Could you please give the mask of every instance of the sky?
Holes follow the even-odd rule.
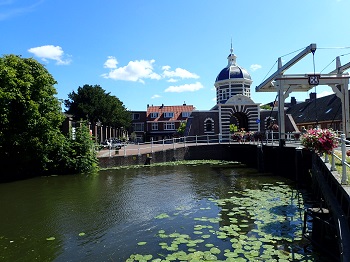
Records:
[[[317,72],[327,73],[335,69],[335,58],[340,55],[342,64],[348,63],[350,59],[350,22],[349,18],[350,0],[244,0],[179,0],[175,1],[159,0],[88,0],[0,0],[0,45],[1,55],[12,54],[35,58],[47,68],[57,82],[55,86],[58,99],[67,99],[69,94],[85,84],[101,86],[106,92],[119,98],[128,110],[137,111],[145,111],[148,105],[193,105],[199,110],[208,110],[216,104],[214,83],[218,74],[226,65],[232,42],[233,53],[237,56],[237,64],[247,70],[252,77],[251,98],[257,103],[267,103],[275,100],[276,92],[256,92],[255,88],[277,70],[276,60],[281,56],[283,64],[287,62],[303,49],[313,43],[317,44],[315,55],[310,54],[286,71],[285,74],[301,74]],[[286,102],[293,96],[299,101],[304,101],[312,91],[317,93],[318,97],[333,93],[331,87],[319,86],[307,92],[292,92]]]

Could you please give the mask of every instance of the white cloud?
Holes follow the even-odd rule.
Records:
[[[117,68],[117,66],[118,62],[116,58],[112,56],[109,56],[105,63],[104,64],[104,68],[108,68],[112,69]]]
[[[160,98],[161,96],[157,94],[154,95],[150,98],[153,99]]]
[[[154,79],[158,80],[161,79],[161,76],[153,71],[153,64],[156,60],[140,60],[130,61],[127,66],[121,67],[117,67],[117,60],[113,57],[108,57],[108,58],[104,65],[113,66],[116,68],[111,68],[112,70],[108,73],[101,75],[105,78],[109,79],[129,81],[145,83],[143,79]]]
[[[254,71],[255,71],[262,68],[262,66],[258,64],[252,64],[250,67],[251,70]]]
[[[171,67],[169,66],[163,66],[162,69],[164,70],[162,75],[167,78],[172,78],[177,77],[183,79],[198,79],[199,77],[199,76],[186,70],[181,68],[177,68],[173,71],[170,71]]]
[[[103,77],[109,79],[129,81],[144,83],[146,79],[160,80],[163,79],[168,82],[173,83],[177,82],[184,79],[195,79],[199,78],[199,76],[184,69],[180,68],[176,68],[175,70],[171,70],[171,66],[167,65],[161,67],[162,73],[157,73],[153,66],[156,60],[138,60],[130,61],[126,66],[122,66],[118,67],[118,60],[113,56],[108,56],[104,64],[104,68],[110,69],[110,71],[101,75]],[[186,88],[193,88],[193,84],[191,87]]]
[[[184,92],[192,92],[197,91],[205,87],[199,82],[197,82],[193,84],[187,84],[176,86],[171,86],[164,90],[164,92],[175,92],[179,93]]]
[[[168,66],[163,66],[162,69],[164,71],[169,71],[171,67],[167,65]]]
[[[71,60],[69,55],[65,55],[63,50],[60,46],[46,45],[44,46],[36,47],[28,49],[28,53],[29,52],[40,58],[45,62],[49,62],[49,60],[53,60],[56,61],[56,64],[61,65],[67,65],[71,63]],[[64,58],[67,57],[69,58]]]
[[[0,21],[8,19],[12,17],[24,14],[35,10],[37,6],[44,2],[44,0],[28,1],[22,1],[23,3],[20,3],[21,1],[9,0],[0,0],[0,6],[2,6],[1,10],[0,11]]]

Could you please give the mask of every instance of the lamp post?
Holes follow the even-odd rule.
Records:
[[[101,127],[100,129],[101,125],[101,122],[98,118],[98,121],[96,123],[97,128],[98,126],[97,130],[98,130],[96,134],[96,143],[98,139],[99,140],[101,139],[99,139],[101,136]]]

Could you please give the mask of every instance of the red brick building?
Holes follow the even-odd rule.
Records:
[[[176,135],[177,130],[180,126],[181,123],[187,120],[193,110],[195,109],[193,105],[187,105],[185,104],[177,106],[166,106],[163,104],[159,106],[151,106],[147,105],[147,111],[132,111],[132,127],[130,131],[136,133],[137,141],[142,142],[154,140],[154,141],[171,138]]]

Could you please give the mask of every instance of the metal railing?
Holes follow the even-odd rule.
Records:
[[[145,153],[152,153],[156,151],[171,149],[175,149],[181,147],[202,145],[205,144],[219,144],[224,143],[229,144],[233,143],[246,144],[262,144],[277,145],[279,142],[278,132],[269,131],[261,134],[263,135],[258,137],[250,136],[244,136],[239,139],[233,139],[231,134],[212,134],[189,136],[157,140],[153,140],[152,138],[150,142],[128,143],[122,143],[121,148],[116,148],[110,145],[108,146],[104,146],[104,156],[111,156],[117,153],[119,155],[140,155]],[[296,137],[296,134],[290,133],[286,133],[286,143],[298,143],[300,139]],[[96,151],[100,151],[102,149],[100,145],[96,145]]]
[[[175,149],[180,147],[195,146],[206,144],[219,144],[224,143],[229,144],[233,143],[246,144],[254,144],[277,145],[280,143],[279,132],[270,131],[266,131],[262,137],[257,138],[253,136],[243,137],[240,139],[232,139],[232,134],[212,134],[189,136],[157,140],[150,139],[152,140],[150,142],[138,143],[124,143],[120,149],[116,149],[110,146],[104,156],[108,156],[110,157],[115,154],[122,155],[140,155],[146,153],[152,153],[156,151],[160,151],[170,149]],[[331,155],[331,171],[335,171],[336,159],[341,162],[342,168],[341,177],[342,175],[341,184],[348,184],[347,168],[350,168],[350,166],[346,159],[347,144],[350,145],[350,141],[345,139],[345,135],[341,134],[340,138],[338,138],[340,147],[334,150]],[[301,146],[300,139],[301,133],[285,133],[285,143],[294,144],[297,146]],[[325,154],[325,162],[329,163],[329,156]],[[339,157],[335,152],[341,152],[341,157]]]

